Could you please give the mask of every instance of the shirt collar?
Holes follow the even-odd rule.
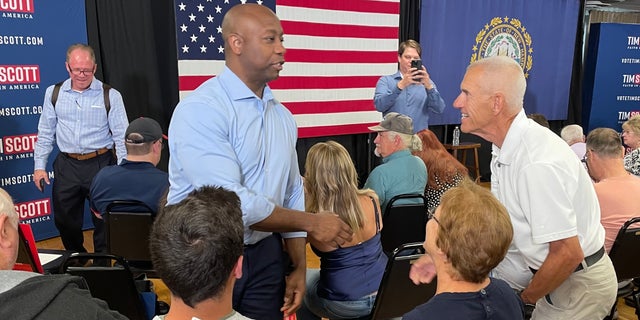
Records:
[[[514,119],[509,128],[501,148],[500,148],[494,144],[492,146],[492,155],[497,157],[497,162],[501,164],[508,165],[513,161],[513,157],[520,144],[521,139],[529,125],[529,120],[526,116],[524,109],[521,110]]]
[[[411,155],[411,154],[408,149],[402,149],[391,154],[386,157],[383,158],[383,163],[385,163],[398,158],[405,157]]]
[[[126,159],[126,158],[121,161],[120,166],[126,166],[124,165],[135,166],[135,165],[144,166],[149,165],[155,167],[151,162],[145,161],[132,161]]]
[[[88,89],[91,90],[101,90],[102,88],[102,84],[98,81],[97,80],[94,76],[90,85]]]
[[[101,84],[94,76],[92,81],[89,87],[83,91],[101,90],[102,89],[102,85]],[[64,91],[70,91],[72,90],[71,85],[71,78],[68,78],[68,79],[64,81],[60,88]]]
[[[239,100],[255,98],[255,99],[259,99],[250,88],[248,88],[244,82],[231,70],[225,65],[222,72],[217,76],[225,87],[231,99],[235,101]],[[267,102],[274,99],[273,93],[267,84],[263,92],[263,96],[262,101]]]

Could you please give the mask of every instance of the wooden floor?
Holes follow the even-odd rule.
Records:
[[[618,306],[619,320],[636,320],[638,319],[635,314],[635,310],[624,303],[623,299],[619,299]],[[159,300],[170,303],[170,293],[168,289],[160,279],[151,279],[154,284],[155,290]],[[63,247],[59,237],[58,238],[54,238],[37,242],[37,247],[41,249],[63,249]],[[320,268],[319,258],[310,249],[309,245],[307,245],[307,268]],[[92,238],[92,231],[90,230],[84,232],[85,246],[89,251],[93,251]]]

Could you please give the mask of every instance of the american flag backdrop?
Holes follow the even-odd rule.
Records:
[[[220,72],[224,65],[224,45],[221,32],[222,17],[229,8],[240,3],[258,3],[269,7],[276,12],[282,23],[286,49],[284,70],[280,74],[280,78],[270,83],[276,97],[294,114],[299,130],[299,138],[369,132],[367,127],[381,120],[381,114],[376,111],[373,105],[373,98],[376,82],[381,75],[392,74],[397,70],[397,55],[399,20],[399,0],[175,0],[176,23],[180,96],[184,97],[206,80]]]

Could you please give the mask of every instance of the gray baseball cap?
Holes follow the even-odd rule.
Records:
[[[368,127],[368,129],[374,131],[378,132],[385,131],[392,131],[404,134],[413,135],[413,126],[412,119],[405,115],[394,112],[390,112],[384,116],[383,120],[380,124],[376,126]]]

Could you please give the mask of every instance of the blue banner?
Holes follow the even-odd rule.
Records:
[[[583,126],[586,132],[598,127],[608,127],[618,131],[622,130],[621,125],[632,116],[640,114],[640,25],[628,24],[603,23],[591,25],[589,37],[583,94]]]
[[[526,74],[528,87],[525,97],[524,106],[527,113],[541,113],[551,120],[562,120],[567,118],[567,112],[578,17],[580,13],[580,0],[496,0],[488,1],[466,0],[423,0],[421,11],[420,42],[423,49],[423,62],[439,90],[447,106],[443,114],[430,116],[430,125],[460,123],[460,112],[451,107],[460,90],[459,86],[469,63],[487,56],[498,55],[509,55],[519,62]]]
[[[34,168],[33,153],[34,145],[37,138],[37,127],[42,108],[45,91],[47,87],[69,77],[65,68],[66,50],[69,45],[80,42],[85,44],[87,40],[85,9],[84,0],[51,1],[47,0],[16,0],[12,1],[0,1],[0,186],[13,197],[21,222],[31,224],[36,240],[57,236],[58,233],[54,225],[51,201],[51,186],[46,186],[44,194],[38,191],[33,182],[33,172]],[[47,166],[49,177],[53,178],[52,162],[58,150],[54,150]]]

